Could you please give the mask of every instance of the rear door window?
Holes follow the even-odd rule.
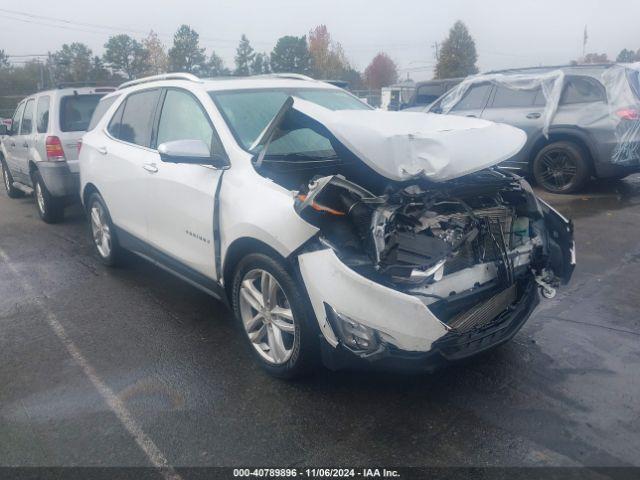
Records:
[[[60,128],[62,132],[82,131],[86,131],[93,113],[100,99],[104,95],[89,94],[87,95],[73,95],[62,97],[60,108]]]
[[[20,131],[20,135],[27,135],[32,133],[33,121],[34,111],[34,107],[35,101],[32,99],[27,101],[21,123]]]
[[[494,108],[509,108],[528,107],[533,106],[537,93],[541,89],[530,90],[512,89],[502,86],[498,86],[496,89],[493,101],[491,105]]]
[[[112,120],[108,131],[117,139],[130,143],[146,147],[150,147],[151,143],[151,136],[153,121],[155,110],[160,94],[160,89],[152,89],[139,92],[129,95]],[[118,114],[122,109],[122,115],[120,120],[118,120]]]
[[[37,130],[38,133],[43,133],[47,132],[49,123],[50,96],[43,96],[38,99],[37,106],[37,114],[36,118]]]
[[[546,99],[542,90],[543,89],[538,89],[534,100],[534,106],[545,106],[546,104]]]
[[[473,110],[481,110],[486,104],[489,93],[491,89],[491,85],[487,83],[484,84],[474,85],[469,88],[463,97],[450,111]]]
[[[122,121],[122,117],[126,101],[123,101],[120,105],[116,111],[111,119],[109,124],[107,130],[110,135],[115,138],[119,138],[120,133],[120,129]]]
[[[97,124],[104,115],[109,108],[115,101],[119,97],[116,95],[105,99],[100,100],[95,110],[91,117],[91,119],[87,128],[87,132],[93,130]]]
[[[606,100],[605,90],[601,83],[594,79],[589,77],[568,77],[565,81],[565,85],[560,103],[565,104],[590,103],[604,101]]]
[[[25,102],[24,102],[20,104],[19,104],[12,118],[11,135],[15,135],[19,133],[20,123],[25,106]]]

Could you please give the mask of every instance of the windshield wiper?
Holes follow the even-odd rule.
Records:
[[[323,155],[304,153],[298,152],[300,153],[276,154],[265,154],[264,159],[270,162],[294,162],[298,163],[311,162],[319,162],[335,160],[339,160],[339,157],[334,153]]]

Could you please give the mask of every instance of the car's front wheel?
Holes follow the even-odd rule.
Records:
[[[585,153],[579,145],[569,141],[558,141],[550,144],[541,149],[533,160],[533,174],[537,184],[546,190],[553,193],[572,193],[581,189],[589,179],[591,175],[591,169]]]
[[[13,179],[11,174],[4,161],[0,161],[2,172],[3,181],[7,194],[11,198],[18,198],[23,196],[23,192],[13,187]]]
[[[122,250],[118,242],[113,224],[108,210],[102,197],[97,193],[93,193],[90,197],[87,203],[87,211],[89,218],[89,225],[91,237],[95,253],[100,261],[107,266],[114,266],[120,262],[122,255]]]
[[[291,379],[306,374],[316,366],[319,353],[318,334],[311,311],[298,285],[281,260],[262,253],[254,253],[246,256],[239,263],[235,271],[232,292],[232,300],[234,312],[241,324],[254,356],[267,372],[277,377]]]

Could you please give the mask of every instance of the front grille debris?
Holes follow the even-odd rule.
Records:
[[[517,300],[517,287],[514,283],[513,285],[493,296],[485,302],[481,303],[466,311],[459,313],[448,322],[449,326],[458,333],[465,333],[473,329],[485,326],[489,324],[499,315]]]

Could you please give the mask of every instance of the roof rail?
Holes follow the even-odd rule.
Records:
[[[200,78],[192,74],[188,73],[169,73],[167,74],[163,74],[145,77],[125,82],[119,85],[118,89],[121,89],[140,84],[163,80],[185,80],[195,82],[201,82]]]
[[[274,78],[291,79],[311,81],[316,81],[313,78],[303,74],[293,73],[269,73],[271,74],[256,75],[259,77],[270,78],[268,77]]]
[[[550,70],[548,71],[559,69],[583,69],[604,68],[608,68],[618,64],[614,62],[615,63],[605,63],[583,64],[567,64],[563,65],[541,66],[523,67],[519,67],[481,72],[480,75],[499,73],[516,73],[524,70],[528,71],[539,70]]]
[[[48,90],[51,89],[80,88],[85,87],[110,87],[115,88],[115,86],[109,82],[99,81],[81,81],[77,82],[61,82],[57,84],[53,87],[48,88]]]

